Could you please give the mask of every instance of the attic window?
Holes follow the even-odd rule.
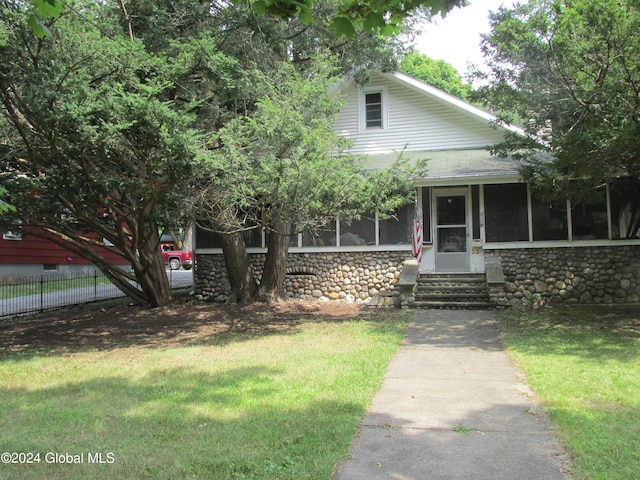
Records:
[[[388,96],[386,86],[370,86],[359,89],[359,114],[359,124],[358,128],[360,133],[386,131],[388,127]]]
[[[382,115],[382,92],[376,92],[374,93],[365,93],[365,116],[366,128],[383,128]]]

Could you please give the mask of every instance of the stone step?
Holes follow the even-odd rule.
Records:
[[[466,284],[471,285],[482,285],[486,284],[486,279],[482,278],[455,278],[448,277],[444,278],[433,278],[419,279],[417,283],[419,285],[438,285],[442,284],[451,285],[462,285]]]
[[[458,301],[454,302],[446,301],[433,301],[415,300],[408,305],[412,308],[437,309],[479,309],[492,308],[495,306],[488,301]]]
[[[431,297],[434,298],[487,298],[487,291],[475,291],[471,292],[463,291],[452,291],[444,292],[435,290],[430,292],[418,291],[415,294],[416,297],[425,298]]]
[[[414,292],[415,298],[409,307],[416,308],[423,308],[444,309],[448,308],[457,309],[488,308],[494,307],[489,300],[485,274],[455,273],[432,273],[420,275]]]
[[[422,284],[418,284],[415,288],[419,291],[429,292],[430,291],[473,291],[483,291],[487,289],[487,284]]]

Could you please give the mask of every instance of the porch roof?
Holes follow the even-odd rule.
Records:
[[[518,172],[521,162],[509,157],[503,158],[491,155],[489,151],[482,149],[480,150],[459,150],[408,152],[402,152],[403,158],[417,161],[421,159],[427,159],[427,171],[426,175],[415,180],[418,185],[456,185],[474,183],[483,183],[494,182],[499,183],[520,181],[520,176]],[[365,159],[364,170],[382,169],[390,166],[398,159],[398,153],[370,155]]]

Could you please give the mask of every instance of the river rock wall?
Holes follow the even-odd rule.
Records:
[[[404,260],[411,255],[407,252],[339,252],[337,253],[292,253],[288,255],[285,289],[289,297],[301,299],[337,300],[357,302],[368,302],[381,293],[391,291],[399,278]],[[204,300],[221,302],[226,300],[230,291],[230,287],[222,255],[198,254],[196,258],[194,287],[197,298]],[[250,258],[257,280],[261,277],[265,254],[251,254]]]
[[[497,305],[531,305],[538,306],[550,303],[585,304],[621,304],[638,303],[640,299],[640,246],[634,245],[621,246],[542,248],[485,250],[485,258],[500,258],[505,278],[504,288],[490,287],[491,300]]]

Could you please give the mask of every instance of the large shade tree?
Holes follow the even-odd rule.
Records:
[[[238,115],[248,119],[262,108],[256,100],[259,93],[246,71],[260,71],[269,80],[283,61],[294,65],[299,75],[311,70],[318,52],[331,52],[343,73],[357,66],[362,78],[370,68],[392,69],[399,42],[394,37],[377,35],[373,24],[356,20],[357,30],[349,42],[337,35],[334,20],[344,5],[331,1],[311,2],[313,22],[300,9],[289,15],[256,8],[256,2],[221,3],[180,0],[169,2],[139,0],[75,3],[35,0],[36,11],[26,12],[24,2],[3,1],[2,54],[6,60],[2,87],[6,137],[4,147],[7,185],[12,198],[21,199],[17,211],[23,226],[39,226],[33,234],[44,234],[90,259],[135,301],[159,306],[171,298],[157,250],[159,229],[175,218],[184,218],[185,202],[202,188],[217,200],[227,194],[200,183],[203,176],[195,174],[204,151],[201,139],[212,135]],[[216,201],[214,224],[225,233],[229,246],[224,256],[233,260],[245,287],[254,284],[240,233],[245,224],[236,229],[238,205]],[[133,266],[132,274],[109,263],[100,252],[114,251]],[[460,2],[431,2],[447,9]],[[393,18],[393,22],[408,16],[412,7]],[[219,148],[221,144],[208,144],[208,150]],[[25,25],[39,36],[28,35]]]
[[[290,75],[299,75],[302,83],[314,77],[320,63],[330,56],[338,74],[356,71],[359,81],[365,80],[370,69],[388,70],[395,67],[395,60],[404,47],[394,36],[384,36],[362,29],[349,41],[336,36],[330,24],[336,13],[336,4],[330,1],[314,2],[313,12],[314,21],[307,25],[298,18],[279,20],[267,15],[257,15],[245,5],[234,5],[223,16],[224,30],[206,30],[207,38],[198,38],[198,58],[210,46],[215,47],[204,56],[205,61],[217,52],[223,52],[234,59],[245,74],[239,79],[227,83],[229,94],[219,95],[225,88],[221,82],[208,90],[217,92],[216,105],[222,105],[221,100],[227,98],[225,105],[226,116],[213,117],[220,109],[202,108],[198,122],[214,133],[224,126],[235,114],[247,121],[254,115],[263,115],[264,97],[273,98],[274,81],[284,80],[279,96],[282,116],[288,114],[285,107],[288,101],[300,108],[309,108],[298,99],[287,97],[284,85],[291,84],[282,75],[283,68],[288,68]],[[222,234],[220,240],[232,289],[229,302],[246,301],[257,298],[258,286],[246,250],[244,234],[250,229],[263,228],[271,232],[281,230],[254,218],[253,211],[242,203],[256,200],[237,199],[238,186],[243,186],[245,192],[255,188],[258,178],[268,183],[258,188],[269,189],[277,181],[288,182],[286,169],[279,172],[282,178],[274,178],[275,170],[269,178],[251,176],[233,167],[236,174],[228,189],[221,178],[200,180],[199,208],[197,214],[201,226]],[[281,297],[284,276],[282,268],[286,255],[280,254],[277,262],[272,262],[289,237],[269,235],[269,241],[281,240],[279,247],[269,247],[267,266],[268,273],[276,263],[278,275],[263,275],[260,285],[262,296],[266,298]],[[130,2],[131,9],[137,19],[172,18],[173,9],[158,16],[147,14],[148,3]],[[319,89],[315,87],[313,100],[319,104],[328,93],[326,84]],[[226,145],[221,135],[211,148],[218,153],[230,153],[219,147]],[[322,219],[333,209],[333,205],[326,196]],[[194,13],[187,7],[179,18],[187,18]],[[185,78],[183,84],[191,84],[191,79]],[[295,128],[295,119],[291,119],[291,129]],[[212,70],[203,77],[212,78]],[[164,3],[159,1],[158,8],[163,8]],[[251,187],[246,186],[249,180],[253,181]]]
[[[483,37],[482,48],[490,70],[483,78],[489,82],[482,90],[483,97],[505,122],[514,122],[523,125],[528,135],[522,136],[513,135],[503,144],[496,146],[496,151],[528,160],[521,173],[532,183],[535,194],[545,198],[570,198],[577,202],[592,202],[603,194],[605,181],[626,175],[635,185],[631,200],[636,211],[640,205],[638,197],[640,174],[640,8],[637,2],[630,0],[606,0],[595,2],[584,0],[538,0],[502,9],[491,14],[491,32]],[[633,236],[637,229],[626,229]]]
[[[218,136],[220,148],[214,152],[210,165],[212,177],[208,182],[214,193],[207,198],[216,200],[214,211],[235,211],[229,218],[237,220],[226,229],[239,231],[246,227],[263,228],[267,235],[267,253],[259,289],[259,298],[270,301],[285,298],[284,283],[288,250],[292,235],[321,228],[337,217],[354,218],[367,211],[376,211],[385,214],[407,201],[413,194],[411,174],[416,168],[399,161],[392,169],[363,174],[361,159],[345,152],[351,143],[335,131],[333,125],[343,101],[338,90],[343,78],[331,74],[331,66],[317,59],[314,68],[301,73],[288,63],[282,63],[276,75],[265,76],[256,72],[256,84],[262,93],[251,115],[237,117],[222,128]],[[244,285],[245,291],[232,291],[232,300],[243,300],[255,291]],[[219,214],[212,222],[220,221]],[[238,286],[232,279],[232,287]]]
[[[92,2],[85,4],[80,15],[73,13],[58,18],[59,27],[44,39],[38,39],[27,29],[22,2],[3,2],[0,19],[9,38],[0,48],[0,100],[2,107],[0,157],[3,187],[8,191],[7,200],[17,208],[1,218],[13,231],[18,226],[34,235],[41,235],[90,260],[130,297],[142,304],[163,305],[172,298],[159,248],[159,222],[167,211],[178,210],[194,170],[201,141],[198,133],[191,128],[196,118],[189,102],[171,101],[169,93],[173,86],[164,70],[167,66],[158,57],[150,56],[142,44],[127,36],[106,6]],[[114,254],[122,258],[122,263],[107,260]],[[113,263],[132,265],[130,270]]]
[[[354,37],[359,27],[389,35],[398,33],[407,18],[421,11],[430,15],[437,14],[444,15],[455,7],[462,7],[468,4],[468,0],[387,0],[383,2],[375,0],[340,0],[331,2],[333,14],[330,25],[337,36],[345,36],[350,39]],[[239,0],[231,3],[250,6],[251,10],[259,15],[267,15],[285,20],[297,19],[306,25],[312,24],[318,20],[317,7],[322,0],[254,0]],[[29,25],[40,36],[48,35],[47,19],[59,16],[64,10],[65,0],[31,0],[33,8],[29,18]],[[215,8],[215,2],[199,2],[199,6],[193,5],[192,11],[204,10],[208,7]],[[120,0],[120,4],[124,11],[127,2]]]

